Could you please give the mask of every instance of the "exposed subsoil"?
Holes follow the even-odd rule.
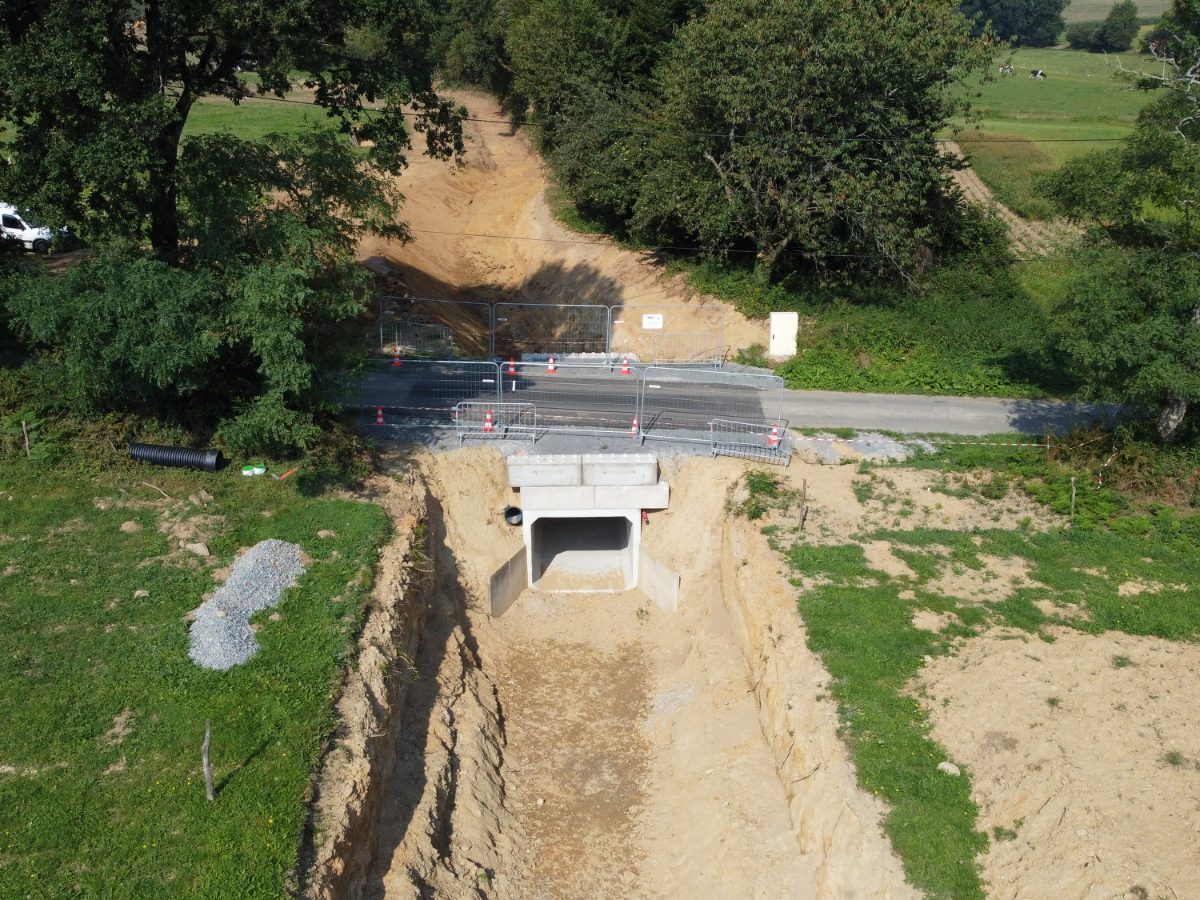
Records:
[[[724,516],[726,491],[746,468],[738,461],[693,459],[666,473],[675,488],[670,510],[651,515],[643,544],[661,563],[684,573],[679,613],[660,612],[641,592],[556,594],[527,590],[501,618],[486,614],[486,578],[520,548],[520,531],[503,524],[501,510],[511,498],[501,457],[489,449],[469,449],[420,459],[440,544],[437,578],[401,724],[395,772],[382,787],[382,811],[371,839],[373,859],[347,895],[372,897],[479,896],[506,898],[676,897],[913,897],[878,826],[883,807],[859,790],[837,730],[836,710],[823,693],[825,673],[806,647],[791,588],[757,528]]]
[[[1090,635],[1062,627],[1050,629],[1052,644],[1025,633],[998,629],[968,641],[955,656],[937,658],[923,669],[915,686],[932,722],[932,735],[970,775],[983,829],[1003,828],[981,860],[990,896],[1004,900],[1029,897],[1115,898],[1195,897],[1200,880],[1200,855],[1196,850],[1200,819],[1200,723],[1194,713],[1195,686],[1200,675],[1200,647],[1117,633]]]
[[[401,213],[415,237],[409,244],[378,238],[364,239],[358,254],[391,291],[421,297],[458,300],[649,306],[686,304],[685,309],[668,311],[666,329],[675,334],[714,334],[723,320],[724,344],[731,349],[767,343],[766,323],[745,319],[728,304],[697,293],[682,276],[669,274],[651,253],[625,250],[603,237],[572,232],[554,219],[545,201],[546,173],[526,134],[512,127],[496,99],[468,91],[452,91],[447,95],[467,107],[472,118],[498,121],[464,122],[468,145],[465,163],[458,167],[414,153],[397,184],[407,199]],[[647,356],[653,334],[642,334],[640,316],[618,317],[617,339],[623,349]],[[679,337],[680,346],[690,346],[687,338]]]

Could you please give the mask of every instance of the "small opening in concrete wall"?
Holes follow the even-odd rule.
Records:
[[[631,541],[632,523],[625,517],[540,517],[532,524],[532,570],[534,585],[542,591],[620,591],[626,588],[634,570]]]

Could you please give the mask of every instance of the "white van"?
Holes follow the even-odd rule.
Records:
[[[0,238],[20,243],[25,249],[40,253],[48,252],[52,243],[52,232],[47,226],[36,227],[29,224],[13,205],[0,203]]]

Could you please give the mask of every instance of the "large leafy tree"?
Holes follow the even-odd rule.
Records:
[[[0,171],[0,189],[6,199],[22,201],[47,221],[69,226],[92,245],[117,240],[147,241],[163,261],[174,264],[180,245],[178,162],[181,139],[190,113],[201,97],[218,96],[237,102],[257,92],[282,96],[298,77],[313,91],[314,99],[347,129],[365,117],[364,101],[383,104],[366,126],[377,142],[375,160],[393,171],[403,165],[409,139],[403,115],[415,109],[417,129],[426,130],[432,152],[450,153],[458,139],[452,109],[431,90],[432,64],[427,51],[433,16],[424,0],[149,0],[131,5],[127,0],[9,0],[0,10],[0,119],[11,122],[15,131],[5,150],[11,164]],[[257,60],[257,84],[238,76],[244,56]],[[364,29],[379,34],[376,52],[362,53]]]
[[[1003,40],[1026,46],[1042,47],[1055,45],[1064,29],[1063,11],[1070,0],[964,0],[961,7],[964,14],[975,23],[977,30],[982,32],[989,22],[997,36]]]
[[[874,0],[720,0],[679,30],[659,75],[660,104],[652,119],[653,130],[634,222],[645,233],[685,234],[713,247],[748,246],[758,253],[760,273],[773,278],[800,261],[828,273],[911,274],[943,238],[943,226],[955,210],[947,198],[946,174],[955,163],[939,151],[937,132],[966,107],[957,82],[992,58],[988,41],[971,37],[969,24],[953,6],[934,0],[895,5]]]
[[[147,0],[143,3],[16,0],[0,7],[0,118],[10,123],[9,165],[0,167],[0,196],[28,207],[49,224],[67,226],[93,249],[85,262],[63,275],[11,279],[5,296],[15,326],[31,342],[56,354],[68,398],[80,409],[131,409],[176,417],[190,425],[218,425],[228,445],[239,451],[296,449],[310,443],[327,400],[327,375],[345,362],[352,319],[363,307],[365,274],[354,263],[355,244],[365,229],[405,237],[397,218],[400,198],[389,178],[403,167],[413,128],[426,135],[426,152],[443,157],[462,151],[460,113],[434,93],[427,47],[433,19],[423,0],[216,0]],[[205,95],[239,103],[256,92],[284,95],[298,79],[343,132],[356,128],[375,140],[369,155],[362,157],[328,123],[296,136],[245,142],[230,135],[184,138],[188,115]],[[245,58],[256,59],[257,77],[253,82],[238,71]]]
[[[1075,274],[1067,281],[1061,345],[1090,389],[1156,413],[1159,436],[1165,441],[1175,438],[1200,399],[1200,184],[1200,128],[1182,121],[1191,113],[1184,98],[1168,95],[1145,110],[1133,135],[1120,147],[1071,160],[1046,181],[1046,190],[1067,215],[1092,225],[1091,241],[1075,258]]]

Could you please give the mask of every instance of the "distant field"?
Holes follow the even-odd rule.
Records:
[[[227,132],[247,140],[257,140],[270,133],[294,133],[303,128],[306,122],[329,125],[331,121],[321,108],[300,103],[289,103],[260,99],[245,100],[237,106],[225,99],[207,98],[197,103],[189,117],[186,133],[191,135]]]
[[[1064,11],[1064,18],[1067,23],[1082,21],[1099,21],[1105,18],[1116,0],[1073,0]],[[1160,16],[1169,8],[1170,4],[1169,0],[1138,0],[1137,5],[1139,17]]]
[[[979,175],[1003,203],[1025,217],[1039,219],[1050,215],[1049,205],[1034,192],[1033,179],[1040,174],[1054,170],[1069,158],[1114,145],[1111,141],[1129,135],[1137,115],[1151,95],[1130,90],[1115,77],[1118,57],[1127,68],[1141,66],[1147,59],[1136,54],[1108,55],[1057,49],[1016,50],[1003,58],[1010,59],[1017,74],[972,87],[972,101],[982,120],[952,135],[959,143]],[[1045,80],[1032,80],[1028,74],[1035,68],[1046,72]]]

